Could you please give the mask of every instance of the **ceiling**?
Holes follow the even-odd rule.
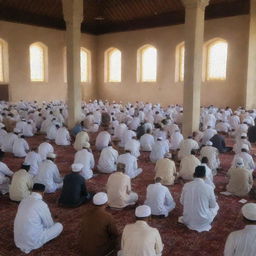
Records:
[[[156,27],[179,24],[184,23],[185,15],[185,11],[181,0],[84,0],[84,19],[82,25],[82,32],[98,35],[106,33]],[[63,17],[61,0],[0,0],[0,20],[8,21],[60,29],[65,29],[65,23]],[[206,7],[206,19],[210,19],[224,17],[247,14],[249,13],[250,4],[250,0],[210,0],[210,4]]]

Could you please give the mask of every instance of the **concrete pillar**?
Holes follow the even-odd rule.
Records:
[[[247,109],[255,108],[256,104],[254,99],[255,99],[254,95],[255,91],[254,88],[256,85],[256,78],[255,74],[256,70],[256,0],[251,0],[250,3],[250,16],[249,33],[248,52],[248,56],[247,77],[247,81],[245,89],[245,104],[244,104]]]
[[[68,128],[70,129],[80,120],[81,116],[81,93],[80,54],[80,49],[81,27],[81,23],[83,19],[83,0],[62,0],[63,8],[64,19],[66,23],[66,34],[67,56],[67,75],[68,91],[67,95],[69,116],[68,114]]]
[[[185,7],[185,59],[184,80],[183,103],[184,112],[183,116],[183,120],[182,131],[184,136],[192,135],[192,132],[199,129],[200,115],[200,93],[202,78],[202,53],[204,37],[204,23],[205,7],[209,4],[209,0],[182,0]]]

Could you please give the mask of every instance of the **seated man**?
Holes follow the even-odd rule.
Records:
[[[140,149],[143,151],[149,151],[149,153],[152,149],[153,144],[155,143],[153,135],[151,134],[151,130],[149,129],[147,129],[146,133],[140,137]]]
[[[169,145],[168,140],[163,140],[163,138],[162,137],[158,137],[156,142],[153,144],[152,149],[150,155],[150,161],[154,163],[158,161],[156,160],[163,159],[165,154],[169,152]]]
[[[99,152],[100,151],[108,146],[111,141],[111,136],[109,132],[108,131],[108,127],[104,127],[104,130],[99,133],[96,138],[96,143],[95,141],[96,148]]]
[[[142,171],[142,169],[140,168],[138,168],[137,162],[137,158],[131,154],[130,150],[125,150],[125,153],[121,155],[120,154],[117,160],[117,163],[123,163],[125,166],[125,174],[129,176],[130,178],[134,178],[138,176]]]
[[[246,203],[242,208],[242,214],[245,225],[246,225],[244,229],[232,232],[228,237],[225,245],[224,256],[255,256],[256,254],[256,242],[255,244],[256,236],[256,204],[254,203]]]
[[[87,132],[83,131],[82,131],[80,132],[76,135],[76,136],[74,144],[74,149],[77,151],[81,150],[82,149],[84,148],[82,147],[88,147],[89,149],[90,145],[89,140],[89,136]]]
[[[219,207],[216,201],[213,188],[209,185],[204,182],[206,170],[204,166],[196,166],[194,176],[194,181],[185,184],[183,188],[181,196],[180,201],[183,206],[183,216],[179,218],[179,222],[185,224],[188,228],[192,230],[196,230],[197,232],[208,231],[211,229],[211,224],[214,218],[217,214]]]
[[[39,168],[39,164],[40,165],[42,161],[41,156],[40,154],[36,152],[36,148],[31,148],[31,149],[30,153],[29,151],[26,157],[24,162],[25,162],[30,165],[29,174],[33,176],[36,176],[38,172]]]
[[[49,152],[50,153],[54,153],[54,149],[52,145],[51,144],[47,142],[45,142],[41,143],[38,147],[38,153],[41,157],[42,162],[44,160],[45,160]]]
[[[227,191],[237,196],[242,196],[240,197],[247,195],[250,191],[253,185],[253,179],[251,171],[245,168],[244,163],[242,158],[238,157],[239,158],[236,158],[235,166],[230,168],[227,174],[229,178],[229,182],[226,187]]]
[[[27,197],[31,194],[31,192],[33,185],[33,180],[32,176],[28,173],[30,169],[30,165],[26,164],[28,163],[23,163],[20,170],[14,173],[9,190],[9,194],[10,198],[12,201],[16,201],[18,202]]]
[[[39,184],[35,183],[33,187],[31,195],[26,198],[22,200],[18,208],[14,223],[14,241],[16,246],[23,252],[27,254],[34,250],[39,248],[49,241],[59,236],[63,229],[62,223],[54,223],[49,209],[47,205],[43,200],[43,198],[45,187],[43,184]]]
[[[38,173],[34,178],[34,183],[40,183],[45,185],[45,192],[48,193],[53,193],[58,189],[62,188],[63,184],[63,180],[61,176],[60,175],[59,170],[57,166],[54,162],[55,162],[56,155],[52,153],[48,153],[47,158],[46,160],[45,160],[40,164]]]
[[[15,157],[22,157],[20,158],[26,157],[27,153],[29,150],[29,146],[26,140],[25,139],[24,135],[21,135],[19,138],[15,139],[14,143],[13,144],[13,153]]]
[[[116,166],[118,155],[118,151],[113,148],[111,143],[107,146],[109,147],[104,148],[101,152],[98,163],[97,168],[101,173],[111,173],[115,171],[116,171]]]
[[[201,164],[201,163],[197,157],[194,155],[196,155],[196,151],[195,150],[191,150],[191,154],[182,158],[180,165],[180,170],[178,176],[185,180],[193,180],[193,177],[195,170],[196,167]]]
[[[89,147],[83,147],[83,149],[76,152],[75,155],[74,163],[79,163],[83,165],[82,171],[80,174],[83,178],[87,180],[92,178],[93,177],[93,173],[92,169],[94,168],[95,162],[94,157]]]
[[[110,207],[119,208],[123,208],[129,205],[133,205],[137,202],[138,198],[138,197],[137,193],[131,191],[131,180],[129,176],[125,174],[125,165],[121,163],[117,163],[117,171],[109,176],[106,187],[107,187],[108,200],[108,204]]]
[[[14,128],[13,133],[11,132],[6,134],[3,139],[2,144],[2,150],[5,152],[13,153],[13,146],[14,142],[18,137],[19,132],[20,134],[20,130],[16,128]]]
[[[205,182],[211,186],[212,186],[213,189],[215,189],[215,186],[213,181],[213,177],[212,170],[210,169],[208,164],[209,164],[208,158],[207,157],[203,157],[201,161],[201,165],[205,167],[206,173],[205,178]]]
[[[213,136],[210,140],[213,144],[212,146],[216,148],[217,148],[220,153],[230,152],[232,149],[232,147],[226,147],[224,135],[223,137],[222,132],[219,132]]]
[[[166,153],[163,159],[159,159],[156,163],[155,170],[155,178],[157,177],[161,177],[161,184],[166,185],[172,185],[174,184],[175,176],[177,175],[176,170],[175,162],[172,160],[172,156],[170,153]]]
[[[173,210],[174,209],[176,205],[170,192],[169,189],[161,184],[161,179],[162,178],[159,177],[155,178],[155,184],[152,184],[148,185],[147,189],[146,200],[143,204],[150,206],[152,215],[156,215],[159,216],[163,215],[164,217],[168,217],[169,212]]]
[[[107,193],[100,192],[93,196],[93,201],[94,207],[88,209],[85,213],[82,218],[81,228],[81,232],[79,245],[80,249],[80,255],[85,256],[103,256],[110,255],[117,246],[118,242],[118,231],[116,227],[114,219],[111,214],[106,211],[106,207],[108,200]]]
[[[199,145],[198,144],[192,137],[193,136],[188,136],[188,138],[183,140],[183,142],[182,140],[179,146],[178,156],[179,160],[182,160],[182,158],[187,156],[190,155],[191,150],[197,150],[199,149]]]
[[[136,222],[132,224],[127,224],[124,229],[122,236],[121,245],[121,251],[119,251],[118,256],[127,256],[125,255],[140,256],[144,255],[147,256],[162,256],[163,246],[161,238],[158,229],[150,227],[147,223],[151,215],[151,210],[149,206],[145,205],[141,205],[136,208],[135,213],[136,218]]]
[[[82,172],[83,165],[78,163],[76,164],[72,164],[72,173],[67,175],[64,177],[63,186],[60,197],[59,202],[60,206],[73,207],[77,207],[84,203],[88,202],[92,197],[92,193],[88,192],[85,183],[84,179],[80,174],[81,170]]]
[[[56,145],[64,145],[62,146],[70,145],[70,140],[71,140],[69,132],[66,127],[62,127],[58,129],[56,135],[55,141]]]
[[[13,173],[3,161],[2,163],[3,158],[5,153],[4,152],[0,150],[0,192],[3,194],[5,194],[9,192],[9,190],[10,178],[6,176],[12,176],[13,174]]]

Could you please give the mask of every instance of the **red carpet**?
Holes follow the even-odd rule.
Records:
[[[186,255],[193,256],[223,255],[223,252],[226,239],[229,233],[244,226],[240,215],[240,211],[242,204],[238,202],[240,199],[233,196],[227,197],[218,193],[224,191],[226,183],[225,174],[234,155],[230,154],[226,154],[221,156],[223,170],[215,178],[217,196],[220,209],[216,219],[210,232],[199,233],[189,230],[184,226],[177,223],[177,219],[182,213],[182,208],[179,201],[182,185],[177,184],[169,188],[176,202],[176,207],[171,213],[169,217],[164,219],[152,219],[150,225],[159,229],[164,245],[164,251],[163,256],[182,256]],[[63,233],[56,239],[50,242],[43,247],[29,254],[33,256],[75,256],[79,255],[77,243],[79,234],[80,221],[84,211],[90,205],[85,205],[76,209],[65,209],[57,207],[57,202],[59,195],[59,191],[58,193],[45,195],[45,200],[48,204],[52,213],[56,220],[62,223],[64,227]],[[9,201],[8,195],[1,196],[0,213],[0,256],[18,256],[25,255],[16,248],[13,239],[13,224],[18,204]],[[143,168],[143,173],[138,177],[132,181],[133,186],[133,190],[139,194],[139,204],[144,203],[146,189],[147,185],[152,183],[154,175],[154,165],[148,161],[148,153],[143,153],[139,160],[139,166]],[[72,146],[62,147],[54,145],[55,150],[58,155],[56,162],[60,170],[63,175],[69,172],[69,168],[73,161],[74,151]],[[134,209],[127,209],[122,211],[109,210],[115,218],[121,235],[123,229],[126,224],[134,221]],[[108,175],[101,174],[87,182],[88,190],[99,191],[103,191],[108,177]],[[23,159],[12,158],[11,154],[6,154],[4,161],[14,171],[18,170]],[[36,138],[28,139],[30,146],[38,146],[43,140],[43,136],[37,136]],[[96,163],[99,156],[99,152],[95,152]],[[245,198],[251,202],[256,202],[249,198]]]

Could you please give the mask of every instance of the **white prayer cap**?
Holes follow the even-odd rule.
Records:
[[[151,208],[149,206],[145,205],[140,205],[142,206],[138,206],[135,211],[135,216],[139,218],[149,217],[151,214]]]
[[[22,131],[20,129],[16,128],[15,127],[13,131],[15,132],[13,133],[20,133]]]
[[[102,192],[99,192],[95,194],[93,198],[93,203],[96,205],[103,205],[107,203],[108,199],[108,197],[106,193]]]
[[[212,146],[213,144],[211,141],[207,141],[206,144],[206,146]]]
[[[172,158],[172,154],[168,152],[163,156],[166,158]]]
[[[246,133],[242,133],[241,136],[242,137],[247,137],[247,134]]]
[[[256,203],[249,203],[245,204],[242,208],[242,213],[245,218],[252,221],[256,221]]]
[[[56,154],[55,154],[51,152],[47,154],[47,158],[55,159],[56,158]]]
[[[245,150],[249,151],[249,146],[247,144],[243,144],[241,148],[241,149],[245,149]]]
[[[0,123],[0,129],[5,127],[6,126],[2,123]]]
[[[237,167],[245,165],[244,164],[244,162],[242,158],[241,157],[237,157],[235,163]]]
[[[89,142],[85,142],[84,147],[86,148],[90,148],[90,143]]]
[[[164,139],[161,137],[157,137],[158,142],[159,141],[162,141]]]
[[[84,166],[82,165],[84,164],[78,163],[74,163],[74,165],[73,163],[71,167],[73,172],[80,172]]]

